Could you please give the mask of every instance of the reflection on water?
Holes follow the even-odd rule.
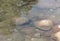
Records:
[[[25,41],[58,41],[58,39],[60,39],[60,37],[58,37],[58,39],[56,39],[56,37],[54,35],[56,33],[56,31],[58,31],[58,29],[55,29],[55,26],[60,24],[60,18],[59,18],[60,17],[60,1],[59,0],[38,0],[38,3],[35,5],[32,8],[31,10],[28,11],[28,15],[25,14],[25,13],[22,14],[21,17],[18,18],[16,19],[16,28],[19,32],[22,32],[25,36],[26,38]],[[21,17],[24,17],[25,18],[24,21],[23,18],[21,19]],[[27,19],[27,20],[26,20]],[[60,40],[59,41],[60,41]]]

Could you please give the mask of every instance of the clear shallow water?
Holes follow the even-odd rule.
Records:
[[[26,13],[22,13],[21,17],[23,17],[26,18],[27,20],[23,20],[23,19],[21,20],[21,19],[19,19],[20,21],[16,21],[16,28],[19,32],[22,32],[26,36],[26,40],[25,41],[45,41],[46,40],[46,41],[58,41],[53,34],[57,32],[59,32],[57,30],[53,28],[56,28],[55,26],[57,26],[60,25],[60,1],[59,0],[38,0],[38,3],[32,7],[32,9],[28,11],[28,15],[26,15]],[[41,21],[41,20],[51,20],[52,21],[52,25],[48,26],[45,25],[44,26],[40,26],[37,23],[34,22]],[[33,35],[37,34],[36,36]],[[18,23],[21,23],[21,24],[18,24]],[[23,12],[23,11],[22,11]],[[17,22],[18,22],[18,23]],[[17,24],[18,24],[18,25]],[[38,34],[39,33],[39,34]],[[36,40],[35,40],[36,39]]]

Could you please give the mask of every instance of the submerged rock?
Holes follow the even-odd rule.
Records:
[[[53,23],[52,21],[47,19],[48,20],[44,19],[46,20],[42,20],[38,21],[40,20],[36,21],[34,22],[36,23],[34,23],[36,27],[42,30],[48,30],[52,28],[50,27],[54,24]]]
[[[50,26],[54,23],[52,21],[47,19],[46,21],[46,19],[44,20],[37,21],[35,22],[36,26],[40,27],[41,26]]]
[[[24,17],[20,17],[16,18],[16,25],[21,25],[27,21],[28,21],[28,19]]]

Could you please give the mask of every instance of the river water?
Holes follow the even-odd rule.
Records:
[[[38,2],[34,5],[33,5],[32,9],[27,12],[28,13],[26,16],[26,13],[22,13],[20,17],[16,19],[16,28],[18,31],[19,32],[20,32],[24,35],[25,39],[24,41],[58,41],[58,39],[56,39],[56,37],[52,34],[56,34],[54,33],[58,32],[58,30],[54,29],[60,25],[60,0],[38,0]],[[46,20],[44,21],[49,20],[48,23],[46,21],[45,23],[41,21],[43,21]],[[23,11],[22,10],[22,12],[23,12]],[[42,23],[41,24],[41,22],[42,22]]]

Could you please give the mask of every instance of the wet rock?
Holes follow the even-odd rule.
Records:
[[[36,27],[43,30],[47,30],[51,29],[51,27],[53,24],[54,23],[50,20],[39,20],[41,21],[37,21],[34,23]]]
[[[36,26],[51,26],[52,25],[52,21],[50,20],[45,20],[47,19],[39,21],[36,22]]]
[[[16,25],[20,25],[26,22],[27,21],[29,20],[25,17],[18,17],[20,18],[16,18]]]

